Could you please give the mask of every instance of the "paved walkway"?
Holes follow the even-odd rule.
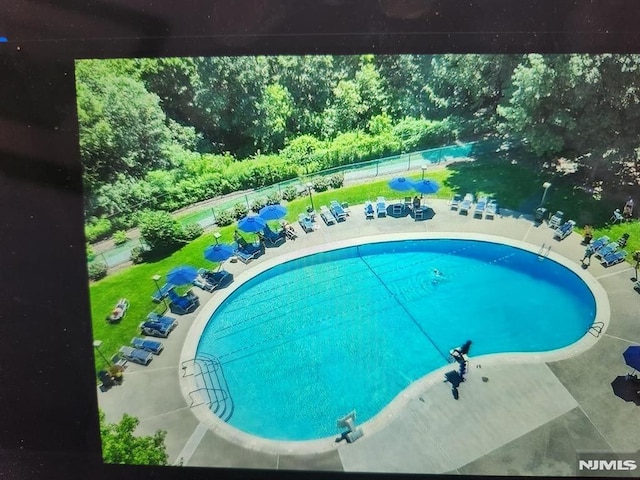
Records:
[[[180,389],[182,347],[189,329],[209,299],[222,293],[199,293],[203,307],[196,314],[180,316],[180,324],[165,342],[165,351],[147,367],[132,365],[128,367],[123,385],[98,393],[100,406],[110,421],[118,421],[124,411],[141,419],[138,434],[151,434],[158,429],[167,430],[167,447],[171,463],[196,466],[424,473],[444,473],[484,475],[575,475],[576,452],[634,452],[640,448],[640,418],[636,405],[614,395],[610,382],[629,371],[621,355],[628,345],[640,342],[637,315],[640,297],[632,288],[633,268],[624,263],[605,269],[593,259],[587,270],[607,292],[611,310],[610,324],[588,350],[558,361],[538,361],[533,357],[502,359],[496,356],[472,358],[468,378],[460,392],[460,399],[455,402],[438,372],[412,385],[368,425],[364,424],[365,435],[356,442],[323,445],[320,453],[296,453],[283,448],[272,452],[259,441],[230,440],[225,428],[198,415],[190,408]],[[319,229],[275,249],[248,265],[227,263],[225,267],[240,279],[262,263],[294,251],[365,235],[378,235],[402,232],[461,232],[497,235],[536,246],[551,245],[551,250],[579,266],[584,251],[579,235],[573,234],[561,242],[553,239],[553,231],[546,225],[535,226],[530,218],[505,210],[493,220],[477,219],[451,211],[446,201],[434,200],[431,204],[435,212],[433,219],[415,222],[411,217],[365,220],[361,206],[355,206],[346,222],[327,227],[319,219]],[[557,315],[552,306],[540,299],[540,315]]]

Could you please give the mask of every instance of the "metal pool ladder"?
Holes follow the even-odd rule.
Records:
[[[234,410],[234,406],[220,361],[214,356],[206,354],[200,354],[196,358],[182,362],[183,377],[193,376],[200,387],[188,393],[191,401],[189,407],[195,407],[206,403],[211,410],[220,418],[226,422],[231,418]]]
[[[538,259],[541,261],[548,257],[549,254],[551,249],[551,245],[547,246],[546,243],[543,243],[540,248],[537,254],[538,255]]]

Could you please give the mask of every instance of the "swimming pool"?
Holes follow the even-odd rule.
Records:
[[[311,255],[276,265],[242,284],[218,307],[202,332],[197,353],[214,355],[220,362],[234,407],[229,424],[252,435],[277,440],[307,440],[336,435],[335,419],[356,408],[359,424],[373,417],[414,381],[447,364],[448,351],[468,339],[473,340],[471,355],[512,352],[543,352],[565,347],[582,338],[595,318],[596,306],[592,292],[574,272],[549,259],[541,261],[536,254],[500,243],[453,239],[431,239],[398,241],[358,245]],[[443,276],[432,274],[435,267]]]

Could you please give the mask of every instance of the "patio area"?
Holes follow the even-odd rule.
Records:
[[[343,442],[324,448],[322,453],[273,452],[261,447],[260,441],[230,441],[224,432],[195,415],[180,390],[182,348],[189,329],[210,298],[222,293],[197,290],[202,306],[192,314],[179,316],[180,324],[164,342],[165,350],[146,367],[129,363],[123,384],[96,394],[108,421],[117,422],[125,412],[140,418],[139,434],[149,435],[159,429],[168,431],[166,441],[170,464],[185,466],[421,473],[440,473],[484,475],[576,475],[577,452],[634,452],[640,449],[640,419],[635,402],[626,402],[614,394],[610,382],[629,372],[621,353],[631,344],[640,343],[637,319],[640,297],[633,289],[634,269],[626,262],[605,269],[594,257],[587,270],[602,285],[608,296],[612,313],[608,327],[589,350],[566,359],[543,363],[532,358],[508,359],[498,357],[470,358],[469,372],[458,401],[452,399],[449,387],[442,382],[442,373],[436,373],[404,390],[399,407],[383,410],[384,422],[363,423],[364,436],[352,445]],[[364,236],[374,236],[405,232],[412,234],[446,232],[474,233],[498,236],[547,248],[579,266],[585,249],[577,232],[560,241],[553,238],[553,230],[545,224],[535,225],[532,217],[504,209],[494,219],[476,218],[453,211],[445,200],[428,201],[434,213],[421,222],[407,216],[366,219],[363,205],[351,206],[348,220],[327,226],[318,215],[315,230],[307,234],[295,223],[298,239],[266,250],[266,254],[248,264],[225,262],[225,267],[239,281],[255,267],[293,251]],[[557,314],[541,300],[540,316]]]

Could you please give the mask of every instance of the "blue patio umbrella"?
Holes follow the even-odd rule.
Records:
[[[195,267],[187,266],[181,266],[173,269],[167,275],[167,282],[174,285],[184,285],[192,283],[194,279],[198,276],[198,272]]]
[[[401,191],[406,191],[411,190],[414,188],[411,181],[404,177],[398,177],[393,179],[388,183],[389,187],[394,190]]]
[[[215,262],[221,262],[226,260],[233,256],[234,252],[233,248],[229,245],[225,244],[215,244],[207,247],[204,252],[204,257],[208,260]]]
[[[640,346],[634,345],[627,348],[623,354],[624,359],[627,365],[635,370],[640,370]]]
[[[287,209],[283,206],[279,204],[272,205],[268,205],[259,210],[259,216],[264,220],[275,220],[283,218],[287,213]]]
[[[247,216],[238,221],[238,228],[244,232],[251,233],[255,233],[263,230],[266,224],[266,220],[258,216]]]
[[[440,187],[438,183],[432,180],[427,179],[423,179],[418,181],[412,182],[413,188],[417,191],[422,194],[432,194],[437,192]]]

